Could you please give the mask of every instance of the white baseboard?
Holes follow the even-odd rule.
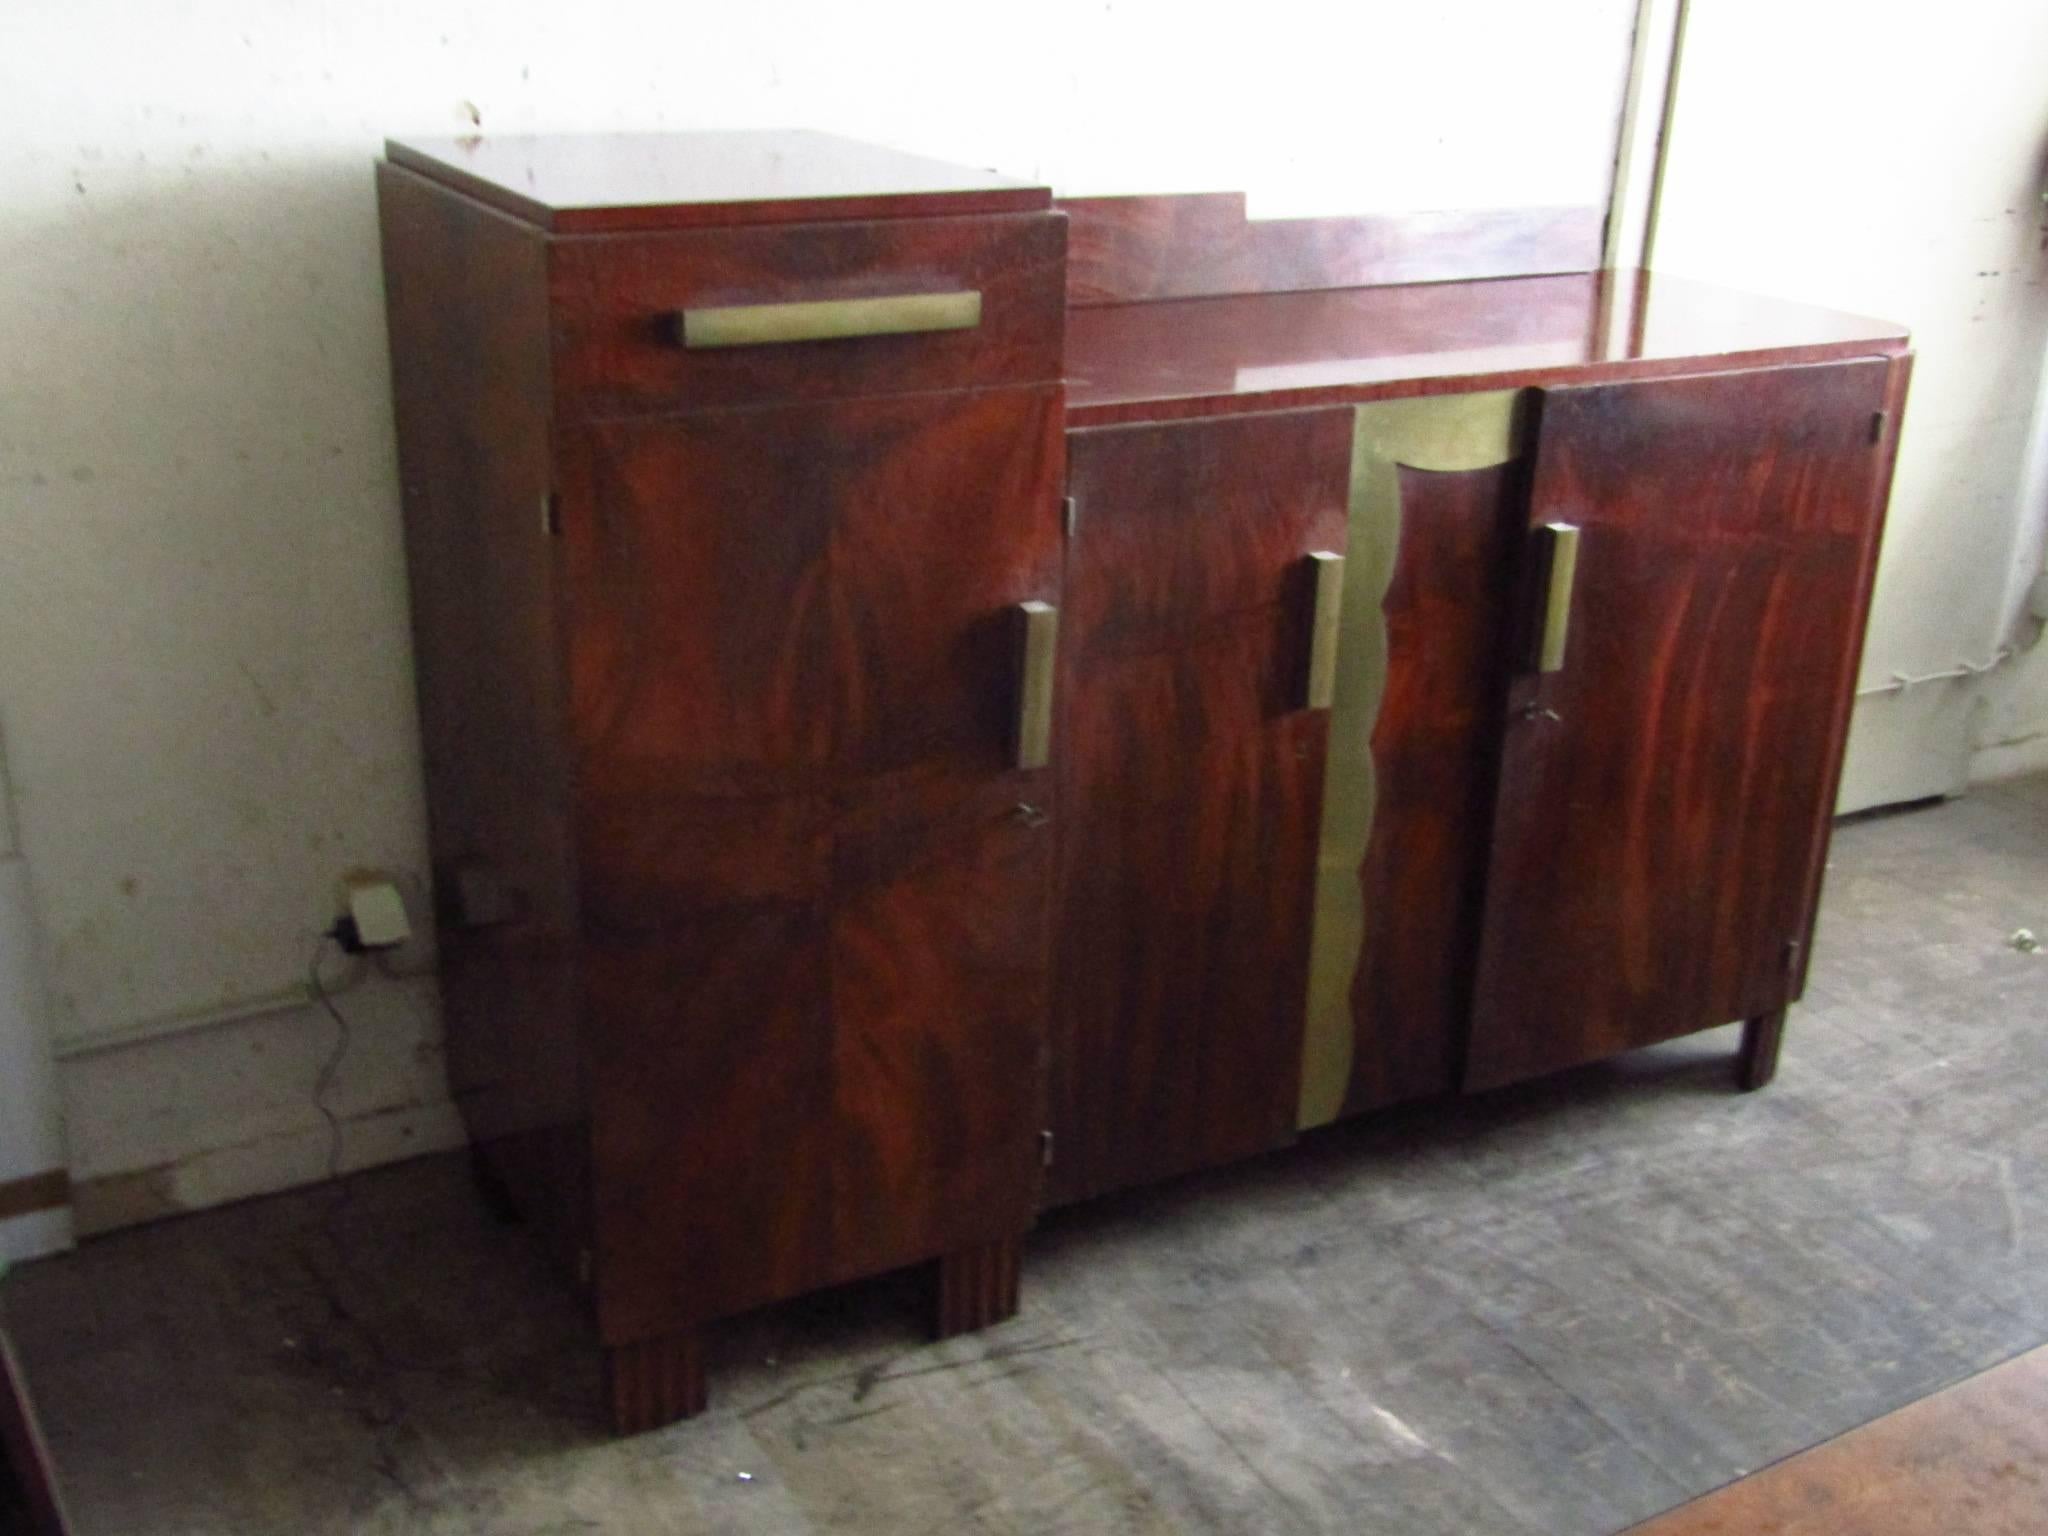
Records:
[[[69,1130],[74,1224],[81,1237],[326,1179],[335,1152],[332,1131],[314,1101],[314,1087],[337,1042],[336,1025],[319,1007],[300,1007],[61,1058],[57,1070]],[[324,1099],[341,1125],[338,1171],[349,1172],[461,1145],[466,1137],[447,1094],[435,991],[430,977],[396,981],[376,977],[336,999],[349,1025],[349,1043]]]
[[[68,1206],[31,1212],[0,1221],[0,1268],[69,1249],[74,1243],[72,1212]]]
[[[1980,747],[1971,761],[1970,778],[1973,783],[1994,782],[2048,771],[2048,732],[2025,740]]]
[[[1975,689],[1951,681],[1898,692],[1879,693],[1859,699],[1854,711],[1836,811],[1838,815],[1875,807],[1963,793],[1970,778]]]

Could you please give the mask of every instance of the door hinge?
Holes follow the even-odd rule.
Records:
[[[1870,440],[1873,444],[1883,441],[1888,420],[1888,412],[1884,410],[1879,410],[1873,413]]]
[[[1797,977],[1804,948],[1799,940],[1788,940],[1785,945],[1784,956],[1785,973],[1788,979]]]
[[[544,535],[550,537],[558,537],[561,532],[560,496],[558,492],[549,491],[541,498],[541,524]]]
[[[1078,502],[1076,497],[1069,495],[1063,499],[1063,516],[1066,537],[1071,540],[1076,534],[1078,523]]]
[[[1041,1166],[1048,1169],[1053,1165],[1054,1155],[1054,1132],[1050,1129],[1044,1129],[1039,1133]]]

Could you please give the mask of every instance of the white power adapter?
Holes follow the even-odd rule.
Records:
[[[337,937],[344,949],[353,952],[388,949],[402,945],[411,937],[411,926],[402,895],[395,882],[379,877],[349,878],[344,887],[346,914],[337,927]]]

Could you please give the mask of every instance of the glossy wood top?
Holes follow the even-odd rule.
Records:
[[[1076,307],[1201,297],[1582,272],[1599,265],[1605,210],[1592,206],[1518,208],[1306,218],[1248,219],[1242,192],[1063,199],[1058,205],[1069,217],[1068,301]]]
[[[1050,190],[996,174],[807,130],[475,137],[386,142],[386,154],[394,161],[548,229],[568,233],[675,228],[706,225],[1034,210],[1051,206]]]
[[[1071,309],[1067,351],[1069,425],[1164,419],[1418,394],[1695,371],[1702,362],[1750,365],[1903,352],[1908,332],[1896,324],[1640,270],[1194,299]]]

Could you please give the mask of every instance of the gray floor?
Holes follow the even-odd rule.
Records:
[[[620,1443],[602,1433],[590,1341],[523,1234],[483,1219],[458,1161],[442,1158],[119,1235],[15,1274],[5,1298],[84,1533],[1054,1531],[1606,1533],[2048,1339],[2048,958],[2008,944],[2021,925],[2048,936],[2048,778],[1841,829],[1809,999],[1795,1014],[1780,1082],[1755,1097],[1729,1090],[1730,1030],[1535,1086],[1334,1133],[1278,1158],[1053,1219],[1029,1247],[1024,1315],[988,1333],[933,1347],[919,1339],[911,1288],[892,1280],[772,1312],[728,1329],[716,1343],[713,1410],[701,1420]]]

